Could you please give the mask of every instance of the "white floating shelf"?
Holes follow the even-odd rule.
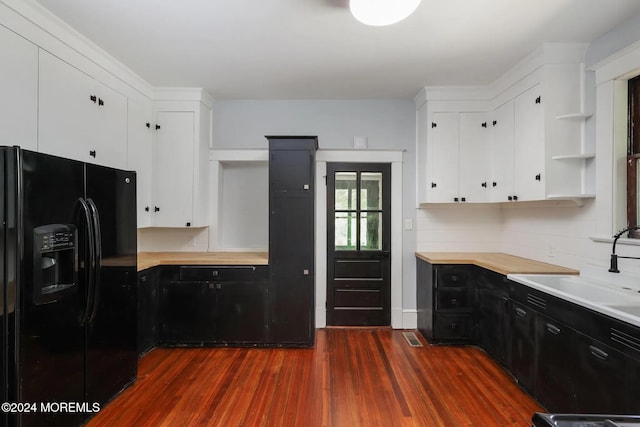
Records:
[[[595,194],[551,194],[546,197],[548,200],[569,199],[578,199],[595,198]]]
[[[554,156],[550,157],[554,160],[576,159],[588,159],[595,158],[595,153],[582,153],[580,154],[571,154]]]
[[[564,119],[583,120],[589,118],[593,115],[592,114],[580,113],[574,113],[570,114],[562,115],[556,117],[556,119]]]

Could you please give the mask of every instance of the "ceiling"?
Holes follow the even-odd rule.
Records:
[[[403,22],[387,27],[369,27],[357,22],[346,7],[347,0],[36,0],[43,6],[126,65],[154,86],[204,87],[215,99],[363,99],[412,98],[425,85],[481,85],[489,83],[545,42],[591,42],[631,16],[640,12],[639,0],[423,0],[417,11]]]

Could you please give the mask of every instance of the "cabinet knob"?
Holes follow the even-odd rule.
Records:
[[[492,187],[497,187],[497,182],[493,181],[495,182],[492,182]]]
[[[481,186],[485,188],[487,188],[487,182],[483,182],[482,184],[481,182]]]
[[[513,200],[513,197],[512,196],[508,196],[508,200],[511,201]]]
[[[98,98],[98,105],[100,106],[104,106],[104,101],[100,98]]]
[[[98,102],[97,101],[97,96],[95,95],[90,95],[90,100],[94,103]]]
[[[517,201],[518,200],[518,196],[516,195],[514,195],[513,198],[514,201]]]
[[[154,208],[154,212],[159,212],[160,210],[160,208],[156,206]]]
[[[539,95],[535,100],[535,104],[540,104],[541,102],[541,98]]]
[[[438,125],[434,122],[431,123],[431,128],[436,128],[437,126]]]
[[[310,274],[310,270],[306,269],[303,270],[303,275],[308,276]]]
[[[94,158],[96,157],[96,152],[95,150],[91,150],[89,153],[90,156]]]
[[[147,128],[150,128],[151,126],[152,125],[148,122],[145,123],[147,124],[145,124]]]
[[[191,227],[191,223],[189,222],[187,222],[186,225],[186,227]]]
[[[303,186],[303,190],[308,190],[310,189],[310,185],[308,184],[304,184]]]
[[[431,188],[434,188],[438,185],[436,183],[432,182],[431,184]]]
[[[454,197],[454,202],[458,202],[459,200],[459,198],[458,197]]]
[[[497,121],[495,119],[492,123],[493,126],[496,126],[497,125]]]
[[[150,210],[149,206],[147,206],[143,209],[147,212],[151,211]]]
[[[541,174],[537,174],[535,177],[536,182],[537,181],[541,181]]]
[[[157,124],[155,126],[156,131],[157,130],[161,129],[161,126]]]
[[[484,122],[480,125],[484,128],[487,128],[487,122]]]
[[[462,202],[466,202],[466,197],[462,197],[461,200]]]

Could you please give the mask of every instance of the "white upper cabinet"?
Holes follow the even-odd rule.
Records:
[[[209,181],[208,153],[210,144],[211,108],[201,101],[158,101],[155,105],[156,115],[153,178],[153,195],[152,224],[157,227],[208,227]]]
[[[0,141],[0,145],[17,146],[32,150],[37,150],[38,84],[38,47],[4,27],[0,25]]]
[[[459,158],[459,202],[488,202],[490,197],[489,184],[491,176],[490,162],[491,156],[491,135],[487,121],[486,113],[470,112],[472,113],[460,113],[460,135]]]
[[[491,177],[490,190],[491,194],[490,199],[493,202],[504,202],[509,200],[509,197],[513,198],[514,192],[514,103],[512,99],[505,103],[493,111],[490,115],[492,137],[491,158]]]
[[[43,50],[40,50],[39,83],[38,148],[41,152],[117,168],[125,168],[127,152],[127,102],[126,97],[107,87],[81,71]]]
[[[514,201],[521,201],[542,200],[546,198],[545,185],[545,147],[544,110],[540,85],[539,84],[517,96],[514,101],[514,188],[512,197]]]
[[[418,106],[417,146],[418,170],[418,203],[440,203],[450,197],[451,189],[446,185],[441,196],[422,182],[424,176],[445,176],[439,171],[441,159],[448,164],[456,164],[451,158],[454,152],[459,158],[458,200],[503,202],[560,199],[576,200],[593,196],[593,164],[593,151],[585,147],[584,132],[585,122],[590,116],[584,112],[583,92],[584,78],[584,45],[558,44],[546,44],[525,62],[521,63],[496,82],[485,88],[427,88],[415,99]],[[426,126],[424,117],[436,117],[440,114],[459,117],[459,147],[447,151],[441,144],[439,133]],[[490,165],[487,180],[488,191],[476,193],[478,178],[484,185],[485,165]],[[489,132],[473,123],[486,113]],[[427,158],[438,154],[441,158]],[[455,179],[449,178],[447,182],[453,183]]]
[[[466,113],[448,112],[433,112],[427,146],[427,168],[426,173],[427,185],[425,191],[426,203],[485,202],[489,200],[488,182],[490,178],[490,135],[487,126],[485,113],[470,112]]]
[[[152,104],[151,100],[140,100],[128,99],[128,131],[127,154],[127,169],[136,171],[137,191],[137,228],[149,227],[152,225],[152,184],[153,158]]]
[[[427,185],[425,194],[427,203],[441,203],[453,202],[458,196],[459,176],[459,113],[433,113],[430,125],[427,150],[427,171],[426,175]]]

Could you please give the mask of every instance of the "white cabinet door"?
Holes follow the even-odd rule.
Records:
[[[90,147],[90,162],[117,168],[125,168],[127,157],[127,100],[125,96],[96,81],[94,81],[94,92],[97,97],[97,108],[94,108],[94,123]]]
[[[96,105],[89,97],[93,91],[94,81],[91,77],[64,62],[45,51],[40,50],[39,95],[38,151],[68,158],[84,161],[90,158],[89,147],[93,131],[92,126]]]
[[[458,196],[459,164],[459,113],[447,113],[433,113],[429,131],[427,154],[427,202],[436,203],[453,203]]]
[[[514,193],[518,200],[542,200],[546,198],[544,181],[545,149],[544,110],[541,95],[541,88],[538,84],[515,98],[514,105]]]
[[[490,156],[491,140],[485,113],[460,113],[459,127],[460,131],[459,150],[459,201],[464,202],[489,202]]]
[[[38,150],[42,152],[68,158],[119,168],[126,168],[127,114],[127,106],[126,97],[100,83],[84,73],[45,51],[40,50],[39,90]]]
[[[152,180],[153,160],[154,156],[153,149],[153,134],[151,129],[152,115],[152,108],[151,101],[145,102],[140,102],[129,99],[128,104],[128,130],[127,153],[127,169],[136,171],[137,191],[137,224],[138,228],[149,227],[152,225],[151,220],[152,216],[151,211],[153,209],[152,202]]]
[[[34,45],[4,27],[0,26],[0,141],[0,145],[17,145],[30,150],[37,150],[38,66],[38,47]]]
[[[491,165],[492,171],[492,177],[490,186],[491,190],[491,202],[507,202],[514,194],[514,111],[513,100],[510,100],[499,107],[492,113],[490,122],[492,131]]]
[[[159,127],[156,135],[154,173],[154,225],[160,227],[181,227],[190,226],[193,219],[194,163],[195,123],[195,111],[159,111],[156,116]]]

